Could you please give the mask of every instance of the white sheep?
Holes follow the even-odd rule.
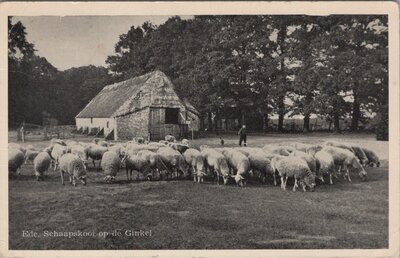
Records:
[[[85,147],[81,146],[83,145],[76,144],[71,146],[71,153],[77,155],[83,162],[85,166],[86,167],[87,167],[87,163],[88,157],[86,150],[85,152]]]
[[[25,159],[24,154],[20,149],[16,148],[12,148],[8,150],[8,165],[9,171],[10,171],[15,174],[15,173],[20,174],[19,169],[20,171],[20,168],[24,162]]]
[[[181,143],[186,145],[189,146],[189,140],[187,139],[182,139]]]
[[[132,172],[135,171],[139,172],[147,176],[148,179],[151,180],[152,176],[151,172],[150,163],[142,152],[140,155],[128,152],[126,156],[125,162],[127,181],[132,180]],[[139,180],[139,176],[137,176],[136,180],[138,181]]]
[[[302,151],[295,150],[288,156],[295,156],[302,159],[306,162],[310,169],[317,178],[323,182],[324,182],[324,180],[322,174],[320,174],[317,168],[317,162],[315,158],[311,155]],[[318,164],[319,166],[319,163]]]
[[[368,159],[368,162],[371,167],[375,165],[378,167],[380,167],[380,160],[378,156],[375,152],[371,150],[366,148],[362,148]]]
[[[352,148],[354,153],[359,160],[361,164],[361,165],[365,166],[368,165],[368,158],[365,152],[364,151],[361,147],[355,145],[351,145]]]
[[[251,169],[260,172],[262,176],[262,182],[265,183],[267,174],[269,174],[273,176],[275,186],[277,185],[276,180],[275,172],[271,165],[271,161],[267,156],[266,154],[258,153],[249,153],[248,157],[250,164]]]
[[[317,161],[318,161],[319,165],[319,170],[321,175],[326,174],[328,174],[330,179],[330,184],[333,184],[332,176],[335,174],[335,165],[334,160],[331,154],[323,150],[316,152],[314,156]]]
[[[107,151],[102,155],[101,166],[106,176],[102,179],[106,182],[111,182],[115,181],[115,178],[121,166],[121,160],[118,154],[113,151]]]
[[[249,173],[250,167],[250,163],[248,158],[243,154],[233,149],[227,148],[226,148],[222,150],[222,153],[225,157],[227,161],[230,168],[235,172],[234,176],[232,176],[235,180],[238,186],[243,186],[245,182],[244,183],[245,177]]]
[[[100,167],[104,153],[108,151],[108,148],[106,147],[91,143],[86,146],[85,151],[87,155],[87,157],[92,159],[93,165],[94,167],[98,169]],[[99,165],[97,168],[95,162],[96,161],[99,160]]]
[[[170,169],[167,170],[167,177],[170,171],[175,172],[175,173],[179,178],[179,174],[184,176],[188,174],[188,165],[185,161],[181,153],[169,147],[163,147],[165,148],[160,148],[157,152],[159,155],[163,164]]]
[[[32,163],[35,158],[39,153],[39,151],[30,149],[27,149],[25,153],[25,162],[23,163],[27,164],[30,160]]]
[[[159,154],[153,152],[149,150],[142,150],[138,152],[137,155],[143,157],[148,162],[151,169],[151,176],[148,174],[147,176],[149,180],[152,180],[154,177],[155,172],[160,172],[160,170],[165,169],[167,169],[161,162]]]
[[[61,178],[61,182],[63,186],[64,184],[64,173],[67,173],[69,175],[69,179],[70,183],[74,186],[76,186],[76,180],[77,180],[81,181],[83,185],[86,185],[87,175],[86,169],[84,165],[82,160],[76,155],[71,153],[68,153],[60,157],[59,163],[59,167]]]
[[[345,172],[344,179],[347,176],[348,181],[350,182],[351,180],[348,168],[350,166],[357,170],[359,174],[360,177],[364,180],[366,180],[367,174],[367,173],[363,167],[362,167],[354,153],[346,149],[330,146],[326,146],[321,150],[323,150],[331,154],[333,158],[335,165],[335,166],[339,167],[339,172],[341,168],[343,168]]]
[[[204,159],[205,171],[211,170],[211,173],[216,175],[217,183],[218,184],[219,184],[219,180],[221,176],[223,179],[224,185],[226,185],[230,176],[229,169],[225,156],[221,153],[210,147],[206,147],[208,148],[203,148],[200,152]]]
[[[192,148],[188,148],[183,154],[183,156],[187,164],[189,164],[192,170],[193,178],[194,182],[203,182],[203,177],[207,175],[204,171],[204,159],[200,152],[200,151],[197,150]]]
[[[8,145],[8,149],[16,149],[20,150],[24,155],[26,152],[26,148],[16,143],[9,143]]]
[[[50,167],[51,163],[51,158],[48,151],[43,151],[39,153],[38,154],[34,159],[33,161],[34,167],[34,172],[37,181],[42,180],[43,180],[44,175],[45,171],[46,173]]]
[[[276,168],[278,171],[281,178],[281,188],[286,190],[287,179],[292,176],[295,180],[293,188],[294,192],[298,186],[299,181],[304,191],[306,191],[307,185],[311,191],[314,191],[315,183],[315,177],[309,168],[306,162],[302,159],[294,156],[286,157],[279,159],[276,163]]]
[[[68,153],[68,150],[66,146],[60,144],[56,142],[52,145],[51,157],[53,158],[54,162],[54,170],[58,170],[59,160],[64,154]]]

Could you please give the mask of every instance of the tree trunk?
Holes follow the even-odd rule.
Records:
[[[285,111],[284,100],[284,96],[280,96],[278,100],[278,116],[279,114],[278,123],[278,130],[279,132],[283,132],[283,126]]]
[[[303,131],[307,133],[310,131],[310,114],[306,113],[308,114],[304,114],[303,127]]]
[[[213,130],[212,121],[212,114],[210,110],[207,114],[208,118],[208,131],[212,131]]]
[[[268,117],[268,112],[265,112],[262,117],[263,119],[263,132],[266,133],[268,132],[268,122],[269,118]]]
[[[334,115],[334,119],[333,123],[334,121],[335,132],[339,133],[341,132],[340,125],[340,117],[338,112],[335,112]]]
[[[354,94],[354,101],[352,107],[352,115],[351,130],[354,131],[358,131],[358,126],[360,115],[360,104],[358,96],[355,92]]]

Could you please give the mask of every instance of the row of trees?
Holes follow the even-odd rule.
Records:
[[[178,17],[172,17],[163,24],[156,26],[148,22],[139,27],[131,27],[127,33],[121,35],[115,46],[115,53],[106,59],[107,68],[91,67],[75,68],[60,73],[44,59],[35,57],[32,44],[19,46],[16,42],[9,42],[9,49],[27,49],[21,58],[15,58],[16,52],[9,51],[9,60],[18,64],[10,72],[14,77],[10,79],[10,92],[14,90],[16,95],[10,95],[10,105],[27,107],[18,103],[18,93],[38,87],[49,94],[49,103],[42,103],[47,109],[60,110],[59,117],[69,122],[90,99],[106,84],[136,76],[158,69],[167,74],[173,82],[180,97],[188,99],[212,125],[212,114],[217,119],[226,117],[234,110],[241,121],[250,119],[247,114],[252,114],[253,124],[260,124],[264,131],[268,130],[270,118],[274,113],[278,115],[278,130],[283,130],[284,116],[300,114],[304,116],[304,130],[309,131],[311,113],[332,119],[336,131],[340,131],[340,118],[351,117],[351,130],[358,130],[366,112],[378,113],[380,125],[388,125],[388,49],[387,16],[272,16],[197,16],[186,21]],[[37,85],[21,86],[33,82],[31,78],[21,79],[17,74],[21,72],[32,75],[23,64],[28,63],[33,67],[36,59],[41,60],[41,65],[48,68],[48,74],[56,74],[46,78],[36,79]],[[21,121],[21,115],[31,118],[44,106],[38,106],[28,112],[16,108],[10,116],[11,121]],[[58,100],[51,99],[55,91],[60,94]],[[14,25],[9,22],[9,33]],[[41,96],[40,91],[30,90]],[[17,37],[20,42],[25,39]]]
[[[157,27],[147,22],[140,27],[133,27],[125,34],[121,35],[115,49],[115,55],[108,56],[107,63],[114,76],[125,78],[142,74],[157,69],[164,71],[173,81],[180,96],[187,98],[205,115],[212,112],[222,118],[233,106],[241,113],[244,120],[247,113],[257,112],[259,119],[263,121],[263,129],[267,131],[270,114],[279,114],[278,130],[282,130],[285,114],[302,114],[304,118],[304,128],[307,132],[310,128],[310,115],[315,114],[332,118],[336,131],[340,130],[340,118],[351,116],[351,130],[357,130],[366,112],[378,113],[383,122],[387,122],[388,85],[387,79],[388,67],[388,51],[387,16],[381,16],[257,16],[197,16],[193,19],[183,20],[178,17],[171,18],[164,24]]]
[[[8,62],[9,70],[8,74],[9,90],[8,94],[9,110],[9,127],[18,127],[23,121],[38,124],[42,124],[42,119],[45,114],[51,114],[52,117],[57,118],[60,124],[73,124],[76,115],[104,86],[112,82],[113,80],[107,69],[103,67],[87,66],[76,68],[72,68],[65,71],[59,71],[43,57],[36,55],[34,45],[28,42],[26,38],[26,30],[21,22],[12,23],[12,18],[8,17]]]

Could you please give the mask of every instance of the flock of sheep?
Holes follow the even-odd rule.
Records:
[[[32,146],[23,147],[15,143],[9,143],[9,171],[13,174],[17,173],[24,163],[33,162],[34,173],[38,181],[44,179],[44,175],[52,165],[54,170],[59,170],[62,184],[64,185],[64,174],[68,174],[70,183],[76,186],[78,180],[85,185],[88,177],[86,172],[90,159],[97,170],[102,169],[104,174],[103,180],[110,183],[116,180],[116,176],[120,169],[125,167],[127,180],[133,180],[132,175],[133,170],[152,180],[157,176],[161,179],[183,178],[192,177],[195,182],[203,182],[205,177],[212,177],[219,184],[222,179],[225,186],[232,178],[238,186],[243,186],[250,177],[260,178],[264,184],[268,177],[272,177],[275,186],[280,178],[281,188],[286,190],[287,178],[294,178],[293,192],[300,185],[305,192],[308,188],[313,191],[316,184],[316,178],[325,184],[324,176],[329,177],[329,184],[333,184],[333,177],[338,177],[341,173],[346,180],[351,181],[349,169],[357,172],[364,181],[368,177],[364,166],[381,166],[378,156],[371,150],[357,146],[331,141],[316,145],[294,142],[295,143],[267,144],[263,148],[249,147],[229,147],[215,148],[205,145],[200,146],[199,150],[189,146],[189,141],[185,139],[178,143],[173,136],[168,135],[162,142],[147,142],[142,138],[136,138],[131,141],[123,143],[110,143],[97,138],[89,143],[79,142],[68,140],[52,139],[49,146],[39,152]],[[137,173],[136,180],[140,179]]]

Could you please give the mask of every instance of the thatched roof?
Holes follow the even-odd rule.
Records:
[[[173,85],[167,76],[162,71],[156,71],[121,82],[110,85],[103,88],[75,118],[106,118],[120,116],[138,111],[149,106],[156,107],[185,108],[185,104],[179,98],[173,89]]]

